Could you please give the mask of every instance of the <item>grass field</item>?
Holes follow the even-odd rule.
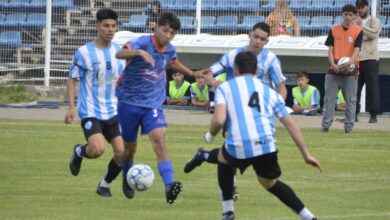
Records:
[[[138,192],[133,200],[127,200],[121,193],[121,179],[116,180],[111,184],[113,199],[100,198],[95,194],[96,187],[106,169],[107,162],[111,156],[111,148],[107,148],[103,157],[95,160],[84,160],[79,177],[72,177],[67,166],[73,145],[84,140],[78,123],[68,126],[60,122],[12,120],[0,120],[0,219],[67,219],[72,220],[107,219],[156,220],[205,220],[220,219],[221,213],[215,166],[208,164],[203,165],[189,174],[184,174],[182,170],[184,164],[202,143],[202,135],[207,128],[203,126],[186,126],[170,125],[167,136],[168,144],[175,168],[175,178],[183,182],[184,190],[174,205],[166,205],[161,179],[157,172],[155,159],[147,138],[141,137],[136,162],[150,164],[156,173],[156,182],[148,191]],[[334,129],[328,134],[319,133],[317,129],[302,129],[311,152],[322,162],[325,171],[321,173],[306,165],[284,129],[278,128],[279,157],[283,173],[281,180],[292,186],[308,207],[321,219],[340,219],[377,220],[390,219],[390,132],[356,130],[351,134],[345,135],[343,131]],[[235,204],[237,220],[300,219],[269,193],[262,189],[257,182],[251,168],[242,176],[238,175],[238,190],[241,198]],[[222,143],[220,136],[214,143]],[[211,146],[206,146],[209,150],[215,145]]]

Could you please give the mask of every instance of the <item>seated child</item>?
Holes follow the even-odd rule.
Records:
[[[170,105],[179,105],[183,106],[188,104],[190,100],[190,92],[189,87],[190,89],[190,83],[184,80],[184,76],[182,73],[176,72],[177,73],[173,73],[173,80],[169,81],[169,86],[167,90],[167,104]]]
[[[320,96],[319,92],[317,88],[313,86],[308,84],[309,80],[308,74],[304,71],[302,71],[297,74],[297,82],[298,86],[294,87],[292,90],[292,94],[294,99],[293,110],[294,114],[314,115],[317,113],[320,108],[319,106]]]
[[[209,99],[208,92],[209,94],[209,89],[208,85],[207,85],[204,77],[202,76],[198,76],[200,77],[196,77],[196,82],[192,83],[190,88],[191,96],[191,101],[192,105],[197,106],[201,106],[206,107],[209,103]]]

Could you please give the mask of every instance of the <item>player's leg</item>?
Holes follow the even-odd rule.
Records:
[[[379,80],[379,74],[378,76],[379,68],[379,62],[376,60],[368,60],[363,63],[367,63],[366,68],[367,68],[366,85],[366,89],[367,93],[366,95],[367,99],[366,108],[370,114],[369,124],[370,123],[377,123],[377,115],[379,112],[380,99]]]
[[[78,144],[74,146],[72,156],[69,163],[70,170],[72,175],[76,176],[79,174],[83,158],[96,158],[104,153],[105,145],[104,138],[102,134],[101,123],[95,118],[86,118],[81,121],[81,125],[86,139],[88,144],[81,145],[83,144]]]
[[[104,197],[111,197],[111,193],[110,190],[109,185],[119,174],[121,170],[121,166],[120,165],[124,150],[124,146],[123,141],[120,135],[118,117],[113,118],[104,122],[103,129],[103,134],[108,142],[112,145],[113,149],[113,158],[109,161],[106,174],[103,177],[99,184],[96,192],[100,195]]]
[[[324,132],[328,132],[332,124],[335,111],[335,104],[338,91],[340,84],[341,86],[340,80],[340,76],[338,76],[331,74],[326,74],[325,79],[325,89],[324,106],[323,111],[322,126],[321,131]]]
[[[316,220],[316,218],[304,205],[294,192],[288,185],[277,179],[281,174],[280,168],[277,159],[277,152],[274,152],[257,157],[253,162],[253,167],[257,175],[258,180],[263,187],[268,191],[274,195],[287,206],[300,216],[302,220]]]
[[[363,62],[360,62],[360,67],[359,67],[361,71],[360,72],[360,74],[358,78],[357,96],[356,107],[356,111],[355,122],[358,122],[358,115],[361,109],[360,100],[361,102],[361,95],[363,87],[365,83],[365,73],[363,72],[362,66],[364,66],[366,65],[361,63]]]
[[[346,104],[345,118],[344,125],[345,133],[349,133],[352,132],[353,127],[356,113],[356,102],[357,84],[358,76],[347,76],[349,77],[344,77],[342,80],[342,93],[343,93]]]
[[[234,198],[233,200],[234,194],[234,182],[235,172],[236,168],[229,164],[229,163],[226,158],[228,156],[226,150],[225,152],[223,146],[222,148],[218,150],[218,183],[221,191],[222,207],[223,209],[222,220],[234,220],[235,215],[234,214],[234,203],[233,205]]]
[[[158,162],[157,166],[158,166],[159,173],[162,178],[164,186],[165,186],[167,203],[171,204],[174,203],[178,195],[182,189],[182,184],[179,182],[174,180],[174,172],[173,165],[168,152],[166,144],[165,134],[167,125],[163,111],[160,109],[148,109],[142,120],[142,133],[148,134],[150,140]]]

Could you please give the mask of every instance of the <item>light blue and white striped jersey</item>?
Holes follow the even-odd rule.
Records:
[[[283,75],[280,61],[276,55],[267,49],[263,48],[259,54],[257,54],[258,68],[257,77],[263,82],[273,88],[275,87],[273,86],[286,81],[286,77]],[[216,75],[226,72],[227,76],[226,77],[227,80],[234,78],[234,61],[237,54],[244,51],[247,48],[245,47],[234,49],[224,54],[219,61],[210,66],[211,71]]]
[[[289,114],[283,99],[275,90],[264,84],[258,79],[250,75],[243,75],[228,81],[218,86],[216,90],[215,101],[216,105],[225,105],[227,109],[227,118],[225,123],[228,134],[225,143],[225,147],[230,155],[235,158],[241,159],[245,159],[254,157],[273,152],[277,150],[276,146],[274,120],[275,115],[279,118],[285,117]]]
[[[93,42],[89,42],[77,50],[73,58],[72,64],[69,71],[69,78],[79,78],[79,85],[77,105],[79,117],[82,119],[90,117],[94,117],[100,120],[107,120],[117,115],[117,98],[115,95],[115,84],[124,67],[124,61],[115,58],[116,53],[121,49],[121,45],[112,42],[110,46],[106,48],[99,48],[94,45]]]

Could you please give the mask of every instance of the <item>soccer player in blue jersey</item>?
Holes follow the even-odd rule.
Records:
[[[102,155],[105,149],[105,139],[113,146],[114,155],[108,165],[108,170],[99,184],[96,192],[103,197],[112,197],[109,185],[117,176],[121,170],[120,163],[124,149],[123,141],[120,134],[117,112],[117,99],[115,95],[115,84],[124,67],[124,62],[115,58],[116,53],[120,50],[120,46],[112,41],[114,34],[117,30],[118,20],[118,16],[113,10],[107,9],[101,9],[96,13],[97,22],[96,26],[97,36],[93,41],[89,42],[78,49],[75,54],[69,72],[69,77],[67,81],[67,93],[69,104],[69,109],[65,117],[64,122],[68,124],[73,122],[76,114],[75,99],[75,90],[77,79],[79,79],[79,87],[77,105],[77,110],[87,144],[78,144],[74,147],[72,157],[69,164],[72,175],[78,176],[83,158],[93,159]]]
[[[232,166],[236,167],[243,173],[250,164],[257,174],[257,179],[264,188],[278,198],[286,205],[298,214],[302,220],[314,220],[316,218],[304,205],[289,186],[277,179],[282,174],[277,159],[277,150],[275,138],[274,116],[276,115],[285,127],[296,144],[306,163],[318,168],[321,172],[322,168],[318,160],[309,153],[300,130],[296,125],[289,114],[282,97],[275,91],[255,77],[257,66],[257,61],[256,56],[252,52],[246,51],[238,54],[235,59],[235,67],[234,71],[237,77],[222,84],[217,88],[215,97],[216,107],[209,130],[204,136],[206,143],[211,143],[215,135],[226,125],[227,135],[225,142],[218,152],[218,180],[220,188],[222,191],[223,219],[234,219],[233,194],[233,173]]]
[[[154,151],[157,157],[158,164],[158,170],[162,178],[165,188],[166,199],[169,204],[174,203],[182,188],[182,184],[174,179],[174,172],[172,162],[169,156],[165,139],[165,134],[167,125],[164,114],[162,109],[162,105],[166,97],[166,83],[165,70],[170,66],[177,71],[193,77],[195,73],[182,64],[178,59],[175,48],[169,43],[180,28],[180,21],[174,13],[168,12],[164,12],[159,16],[154,34],[140,37],[127,43],[117,54],[117,58],[127,60],[127,65],[124,72],[121,76],[117,83],[118,111],[120,125],[122,129],[122,137],[124,140],[125,148],[124,159],[121,164],[124,176],[134,163],[134,157],[137,147],[137,137],[139,128],[141,125],[141,133],[149,136]],[[129,187],[126,183],[123,187]]]

